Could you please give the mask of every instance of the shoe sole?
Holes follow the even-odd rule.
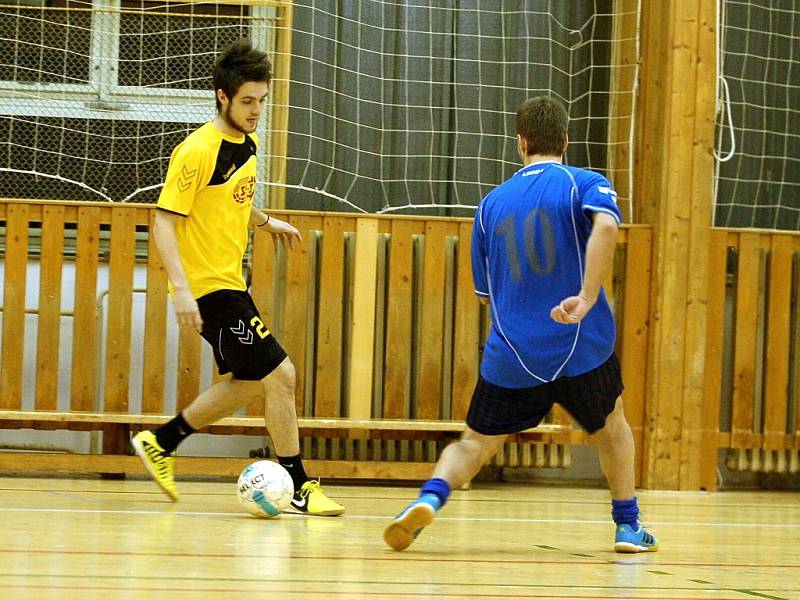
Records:
[[[384,529],[383,540],[395,551],[402,551],[412,544],[415,538],[414,532],[429,525],[433,520],[435,516],[435,511],[432,506],[424,502],[421,502],[409,508]]]
[[[299,514],[313,516],[337,516],[341,515],[345,512],[345,508],[328,510],[329,511],[315,512],[303,511],[298,509],[291,505],[290,505],[281,512],[293,514]]]
[[[650,552],[654,552],[658,550],[658,545],[650,546],[641,546],[633,543],[627,542],[617,542],[614,546],[614,551],[618,553],[631,553]]]
[[[132,446],[137,455],[143,463],[151,478],[168,497],[174,502],[178,501],[179,495],[172,492],[166,488],[160,481],[152,467],[146,452],[143,447],[140,441],[134,437],[131,441]]]

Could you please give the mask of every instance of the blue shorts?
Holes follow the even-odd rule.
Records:
[[[573,377],[562,377],[551,382],[528,388],[506,388],[495,385],[479,377],[471,402],[466,421],[470,428],[483,435],[501,435],[519,432],[537,426],[556,403],[564,407],[580,424],[590,434],[604,427],[606,418],[614,409],[617,400],[623,390],[621,371],[617,356],[613,353],[607,361],[589,372]]]

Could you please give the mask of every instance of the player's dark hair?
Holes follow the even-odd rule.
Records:
[[[270,82],[272,77],[272,67],[265,52],[255,49],[248,39],[240,39],[230,44],[224,48],[215,63],[213,69],[213,82],[215,93],[217,111],[221,111],[221,104],[216,95],[216,90],[222,90],[230,101],[245,82]]]
[[[522,137],[527,143],[527,155],[533,155],[561,156],[566,145],[567,137],[568,116],[565,107],[558,101],[546,96],[538,96],[524,102],[517,112],[515,120],[516,133]]]

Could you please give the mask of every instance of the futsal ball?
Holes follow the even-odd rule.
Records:
[[[266,460],[262,460],[253,463],[246,467],[239,477],[237,484],[238,500],[245,510],[256,517],[267,518],[275,517],[289,505],[294,493],[294,486],[290,475],[286,469],[277,463]]]

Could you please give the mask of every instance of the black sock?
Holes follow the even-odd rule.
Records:
[[[299,491],[303,484],[308,481],[308,477],[304,469],[302,462],[301,455],[297,454],[296,456],[288,457],[277,457],[278,463],[288,471],[292,479],[294,485],[295,491]]]
[[[195,431],[185,420],[181,412],[167,423],[160,427],[155,432],[155,436],[158,443],[167,454],[173,453],[181,442]]]

